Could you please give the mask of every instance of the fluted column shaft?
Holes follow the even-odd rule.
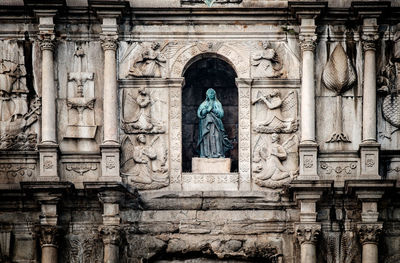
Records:
[[[102,45],[104,52],[104,91],[103,95],[104,99],[103,109],[104,115],[104,144],[118,144],[118,109],[117,86],[117,75],[116,60],[117,38],[117,34],[113,35],[102,35]]]
[[[316,39],[315,28],[316,28],[315,24],[314,19],[303,18],[301,22],[300,33],[300,37],[302,53],[302,73],[301,96],[301,142],[315,142],[315,103],[314,60],[315,41]]]
[[[56,143],[56,94],[54,82],[54,68],[53,57],[54,45],[52,41],[55,35],[45,35],[40,45],[42,52],[42,143]]]
[[[369,19],[364,19],[362,40],[363,38],[364,62],[363,92],[363,142],[376,142],[377,137],[376,135],[377,131],[376,126],[376,61],[376,51],[375,47],[376,45],[375,41],[378,39],[376,18],[371,18]]]

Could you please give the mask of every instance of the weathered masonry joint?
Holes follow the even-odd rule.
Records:
[[[400,259],[400,1],[351,1],[201,0],[65,0],[0,1],[0,262],[43,263],[70,262],[178,262],[363,263],[398,263]]]

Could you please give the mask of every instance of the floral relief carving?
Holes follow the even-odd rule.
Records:
[[[24,164],[12,163],[9,163],[5,164],[0,164],[0,175],[3,176],[10,176],[14,177],[19,176],[24,176],[31,177],[36,169],[36,165],[34,164]]]
[[[320,168],[324,170],[325,170],[325,174],[330,175],[336,174],[337,175],[349,175],[355,173],[357,166],[357,162],[351,162],[335,163],[321,162],[320,164]]]

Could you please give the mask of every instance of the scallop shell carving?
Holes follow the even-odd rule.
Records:
[[[324,68],[322,75],[322,82],[327,89],[334,91],[337,95],[341,94],[350,89],[351,89],[356,82],[356,72],[344,50],[340,43],[336,45],[336,46]]]
[[[390,123],[392,125],[398,128],[400,128],[400,94],[388,94],[384,99],[382,107],[383,115],[386,121]]]

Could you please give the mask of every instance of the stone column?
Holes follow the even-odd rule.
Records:
[[[379,145],[377,142],[377,125],[376,116],[377,112],[376,101],[376,42],[379,37],[378,33],[377,18],[364,18],[363,25],[362,43],[364,52],[364,64],[363,87],[363,117],[362,144],[360,145],[361,161],[361,174],[363,178],[374,179],[379,179],[379,169],[378,165],[379,161]]]
[[[103,205],[103,224],[100,228],[100,233],[102,237],[103,241],[104,249],[104,263],[118,263],[119,261],[120,228],[119,203],[123,197],[123,193],[117,190],[106,190],[99,193],[98,196],[100,201]]]
[[[40,224],[40,235],[41,257],[41,263],[57,263],[58,251],[58,245],[57,241],[58,237],[58,231],[57,224],[58,222],[57,205],[61,197],[61,194],[45,192],[39,192],[35,193],[35,197],[39,202],[41,207]]]
[[[117,73],[116,52],[118,45],[118,32],[117,17],[103,17],[101,40],[101,44],[104,52],[104,67],[103,106],[103,121],[104,135],[103,144],[101,145],[102,157],[102,181],[122,181],[119,172],[119,147],[118,124],[119,117],[118,114],[118,103],[117,80]]]
[[[357,225],[359,235],[362,246],[362,263],[378,263],[378,246],[379,236],[382,230],[383,224],[378,221],[379,214],[378,209],[378,202],[382,197],[385,191],[374,189],[369,190],[359,190],[355,192],[358,198],[362,203],[362,207],[361,216],[362,222]]]
[[[59,181],[57,170],[57,155],[56,120],[57,109],[56,108],[56,88],[54,80],[54,67],[53,54],[55,47],[54,39],[55,39],[53,18],[56,14],[54,10],[36,11],[37,16],[39,16],[39,38],[40,48],[42,52],[42,85],[41,89],[42,101],[42,116],[41,120],[42,134],[41,144],[39,144],[40,160],[40,173],[39,180],[54,181]]]
[[[321,223],[317,222],[317,203],[320,199],[324,191],[332,187],[332,182],[325,181],[321,182],[297,181],[293,181],[292,184],[295,199],[300,207],[300,222],[295,224],[295,238],[299,241],[301,249],[301,263],[317,263],[316,250],[316,243],[321,232]]]
[[[41,258],[41,263],[57,263],[58,253],[58,244],[57,240],[58,230],[56,226],[52,225],[41,225],[40,230],[40,234]]]
[[[300,263],[317,263],[316,250],[316,243],[321,232],[321,225],[316,223],[303,223],[296,225],[295,229],[296,237],[300,244],[301,250],[301,258]]]
[[[377,18],[364,18],[363,23],[363,33],[362,35],[364,55],[364,66],[363,89],[363,142],[376,142],[376,86],[376,41],[379,38],[377,28]]]
[[[120,227],[118,226],[104,225],[100,227],[100,233],[102,237],[104,247],[103,262],[106,263],[118,263],[119,261],[119,256],[120,234]]]
[[[379,237],[382,231],[382,224],[380,223],[364,223],[357,226],[361,244],[362,244],[362,263],[378,263],[378,247]]]
[[[318,179],[317,170],[317,145],[315,142],[315,125],[316,121],[315,114],[315,77],[314,66],[315,62],[314,60],[315,42],[317,38],[315,33],[316,27],[314,18],[301,18],[300,35],[300,42],[302,53],[302,74],[301,97],[301,142],[299,146],[300,156],[300,172],[299,179],[308,180]]]

